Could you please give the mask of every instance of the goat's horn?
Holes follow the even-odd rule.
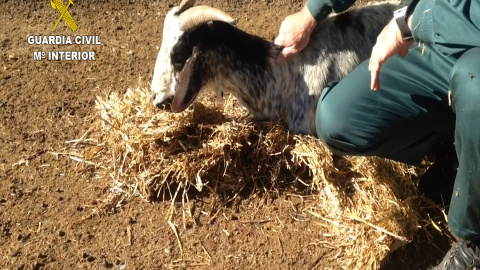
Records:
[[[236,24],[236,20],[226,13],[218,9],[207,6],[196,6],[189,9],[180,15],[180,30],[185,31],[191,30],[204,23],[210,21],[216,20],[225,22],[233,25]]]
[[[180,4],[176,13],[174,14],[178,15],[182,14],[184,11],[189,9],[194,5],[195,1],[196,0],[183,0]]]

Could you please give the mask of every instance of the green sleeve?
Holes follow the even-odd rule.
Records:
[[[416,7],[412,16],[412,30],[413,36],[416,41],[432,44],[435,48],[446,55],[455,55],[460,54],[471,48],[480,46],[480,0],[420,0]]]
[[[327,17],[332,10],[337,13],[342,12],[349,8],[357,0],[308,0],[306,4],[309,11],[318,23],[322,20]]]

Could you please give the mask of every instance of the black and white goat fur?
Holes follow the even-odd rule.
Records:
[[[163,40],[155,67],[152,84],[154,104],[158,105],[173,96],[172,111],[179,112],[185,110],[195,99],[202,87],[209,83],[213,83],[215,87],[232,93],[249,111],[257,120],[277,120],[286,116],[288,127],[292,132],[315,134],[315,113],[318,100],[324,87],[328,82],[339,81],[363,61],[369,58],[377,37],[386,24],[391,20],[395,5],[387,3],[367,6],[329,17],[320,23],[313,32],[308,46],[296,56],[279,65],[275,59],[282,48],[257,36],[249,34],[231,25],[234,21],[230,16],[213,8],[201,6],[192,7],[194,1],[182,1],[180,7],[175,7],[167,14],[164,24]],[[186,17],[196,16],[197,23],[185,23]],[[207,15],[202,15],[200,9],[207,9]],[[219,16],[210,16],[217,11]],[[204,19],[198,24],[198,18]]]

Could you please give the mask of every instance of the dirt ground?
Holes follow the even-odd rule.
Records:
[[[79,164],[61,153],[68,147],[68,141],[80,138],[88,129],[95,116],[95,97],[109,91],[123,92],[130,87],[147,86],[151,80],[155,61],[161,41],[163,21],[166,12],[178,1],[106,1],[78,1],[68,9],[79,28],[73,34],[62,18],[53,35],[98,35],[101,45],[29,45],[26,38],[31,35],[49,35],[60,13],[51,7],[49,1],[16,1],[0,0],[0,7],[0,184],[0,269],[166,269],[170,268],[205,269],[335,269],[328,265],[318,263],[324,253],[314,245],[319,233],[310,221],[311,217],[300,211],[310,198],[301,194],[280,194],[277,198],[253,196],[243,199],[238,209],[223,207],[215,219],[201,217],[199,222],[178,229],[183,245],[183,258],[173,231],[165,219],[171,203],[165,202],[148,203],[136,198],[103,214],[94,211],[111,192],[112,180],[96,177],[95,171],[83,170]],[[258,1],[236,0],[208,0],[196,2],[221,8],[239,19],[240,28],[273,40],[283,17],[300,9],[303,1],[266,0]],[[382,269],[425,269],[439,259],[449,244],[448,238],[432,231],[436,245],[432,244],[424,230],[420,230],[414,242],[393,253]],[[67,50],[96,51],[96,61],[33,61],[33,51]],[[215,197],[197,198],[195,205],[206,210]]]

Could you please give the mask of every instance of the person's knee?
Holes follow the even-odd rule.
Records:
[[[341,131],[346,129],[341,124],[346,122],[343,121],[349,119],[343,119],[343,114],[337,114],[327,103],[323,103],[319,102],[317,109],[316,116],[316,129],[318,138],[331,150],[334,151],[337,147],[334,145],[338,144],[338,140],[337,136]]]
[[[456,63],[453,67],[450,74],[450,87],[454,100],[453,104],[455,109],[455,100],[468,101],[479,98],[478,90],[480,90],[480,47],[471,49],[466,52],[458,59]],[[462,98],[462,96],[466,96],[466,98]]]
[[[360,134],[360,131],[355,128],[358,115],[357,115],[351,110],[344,110],[345,106],[342,106],[337,102],[321,100],[318,104],[316,115],[316,129],[318,138],[334,153],[342,155],[348,154],[352,155],[363,154],[371,154],[375,142],[374,142],[365,138],[371,136],[364,136]]]
[[[330,106],[329,102],[324,102],[325,99],[330,97],[329,93],[336,86],[337,82],[331,83],[326,85],[320,98],[317,105],[315,117],[315,123],[316,133],[319,139],[323,142],[329,147],[330,134],[335,133],[338,126],[334,124],[336,121],[334,116],[335,112],[333,112],[335,106]]]

